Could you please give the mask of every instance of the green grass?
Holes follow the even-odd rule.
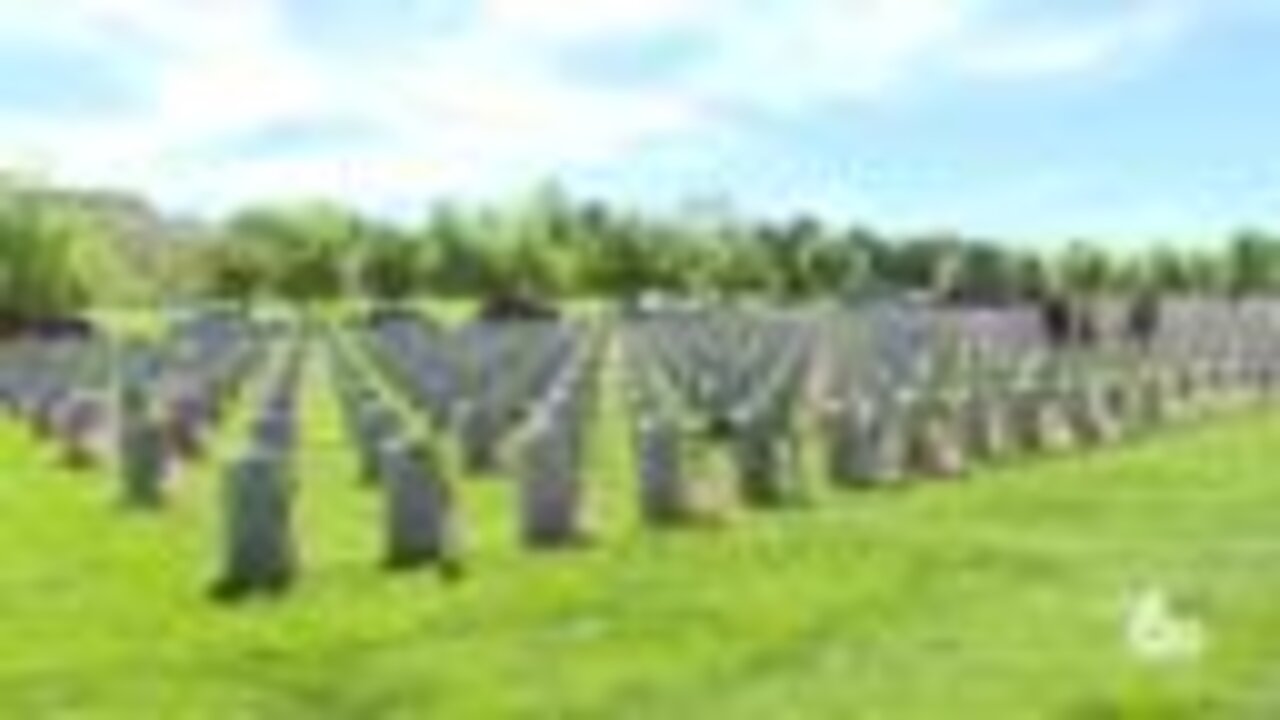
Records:
[[[510,490],[502,481],[466,483],[470,576],[454,586],[426,574],[388,577],[376,568],[379,536],[377,496],[358,487],[352,458],[337,426],[337,409],[316,366],[308,384],[299,517],[306,572],[287,599],[226,609],[206,602],[202,592],[216,569],[217,461],[186,471],[170,508],[156,516],[122,513],[108,472],[66,472],[14,422],[0,428],[0,717],[239,718],[369,717],[904,718],[1274,718],[1280,715],[1280,416],[1264,414],[1178,430],[1115,450],[1014,465],[976,475],[969,482],[865,494],[826,491],[813,509],[742,516],[728,528],[654,535],[636,525],[617,394],[605,393],[590,484],[598,543],[588,550],[534,557],[515,549]],[[1208,649],[1200,661],[1151,667],[1134,658],[1123,643],[1122,619],[1129,594],[1151,583],[1167,589],[1195,611],[1208,628]],[[224,456],[238,445],[232,430],[216,453]]]

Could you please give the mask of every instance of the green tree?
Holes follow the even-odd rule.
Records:
[[[229,232],[236,242],[252,243],[255,247],[253,255],[265,263],[265,272],[270,290],[282,298],[299,302],[307,302],[338,296],[346,289],[351,275],[360,222],[356,216],[334,205],[326,203],[308,203],[299,205],[252,208],[236,216],[229,224]]]
[[[84,235],[88,229],[79,218],[46,201],[28,189],[7,187],[0,190],[0,311],[8,323],[20,324],[46,317],[70,314],[80,309],[89,299],[88,282],[77,262],[77,245],[88,240]]]
[[[1235,295],[1258,295],[1274,292],[1280,284],[1280,240],[1256,229],[1247,229],[1238,232],[1231,238],[1227,255],[1227,272],[1230,289]]]
[[[423,289],[426,268],[424,246],[418,239],[409,234],[400,232],[393,227],[368,223],[361,234],[359,268],[359,282],[362,293],[366,296],[386,302],[401,302]]]
[[[1057,276],[1061,288],[1072,294],[1087,295],[1094,295],[1108,291],[1114,287],[1117,275],[1113,259],[1095,246],[1082,240],[1077,240],[1070,243],[1057,259]]]

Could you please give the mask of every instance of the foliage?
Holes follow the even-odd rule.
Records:
[[[43,317],[67,314],[83,304],[87,297],[88,280],[76,262],[76,246],[80,241],[82,228],[72,215],[53,213],[49,207],[21,191],[7,188],[0,197],[0,305],[7,322],[23,323]]]
[[[1091,295],[1147,292],[1253,295],[1280,292],[1280,237],[1257,228],[1239,232],[1215,250],[1210,243],[1193,250],[1161,245],[1124,253],[1108,251],[1102,242],[1076,240],[1053,252],[945,231],[891,238],[863,225],[834,226],[815,216],[752,222],[725,212],[660,216],[637,213],[599,201],[576,201],[551,184],[507,203],[473,207],[441,202],[418,224],[377,220],[331,202],[252,206],[222,222],[190,228],[167,219],[133,197],[59,190],[30,183],[0,187],[0,309],[13,316],[68,312],[86,304],[113,305],[202,295],[244,302],[270,297],[306,302],[356,295],[395,301],[419,295],[479,297],[513,293],[551,297],[631,297],[650,291],[713,296],[753,294],[784,300],[890,292],[923,292],[955,302],[997,304],[1041,297],[1050,292]]]

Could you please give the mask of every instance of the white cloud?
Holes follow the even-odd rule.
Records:
[[[1000,20],[1000,0],[483,0],[473,18],[450,35],[424,34],[419,45],[377,57],[328,57],[289,34],[282,0],[62,0],[56,13],[28,2],[0,0],[0,38],[20,36],[28,42],[75,47],[126,67],[143,100],[129,113],[55,120],[0,113],[0,158],[45,165],[60,179],[132,187],[182,206],[223,208],[252,198],[314,194],[364,198],[370,204],[417,195],[485,192],[577,167],[621,162],[653,140],[721,133],[735,120],[723,108],[799,112],[832,100],[874,100],[907,84],[922,66],[953,66],[972,76],[1024,77],[1085,71],[1105,64],[1143,40],[1173,35],[1185,0],[1146,0],[1121,13],[1026,28]],[[672,32],[695,39],[705,51],[662,87],[607,87],[581,79],[562,62],[568,48]],[[376,141],[286,157],[209,157],[209,149],[258,129],[337,119],[366,128]]]
[[[728,5],[717,0],[484,0],[480,6],[481,21],[491,30],[546,40],[559,41],[604,35],[633,34],[668,30],[703,22]]]
[[[959,53],[958,67],[977,76],[1008,79],[1034,78],[1096,70],[1127,56],[1136,56],[1160,47],[1178,37],[1189,27],[1197,9],[1193,3],[1176,0],[1138,0],[1119,12],[1066,25],[1053,25],[1046,27],[997,28],[974,34]]]
[[[36,26],[37,38],[75,39],[77,45],[102,61],[127,63],[129,75],[142,99],[130,112],[47,121],[0,116],[0,136],[22,148],[25,155],[42,161],[53,175],[85,183],[121,184],[157,191],[153,179],[166,173],[166,166],[212,140],[288,117],[306,116],[321,109],[327,100],[308,64],[280,41],[271,4],[254,0],[220,0],[219,4],[172,2],[161,0],[67,0],[58,15],[47,14],[45,24]],[[13,27],[33,23],[7,9],[0,12],[0,26]]]
[[[964,29],[976,3],[966,0],[817,0],[805,3],[803,12],[788,4],[778,4],[757,12],[743,12],[715,29],[716,56],[710,65],[694,77],[697,92],[743,103],[785,108],[836,99],[864,99],[885,93],[913,70],[917,63]]]
[[[104,53],[144,47],[150,61],[134,78],[146,96],[142,109],[120,116],[53,121],[0,114],[0,157],[28,167],[41,167],[57,178],[92,184],[121,185],[139,189],[178,205],[223,208],[252,198],[319,194],[368,197],[371,187],[381,192],[471,192],[519,178],[529,179],[549,174],[565,164],[602,161],[651,136],[687,127],[692,120],[688,106],[656,94],[583,87],[563,79],[531,48],[507,44],[511,30],[484,24],[463,37],[429,45],[392,63],[340,65],[308,53],[287,35],[279,4],[270,0],[233,0],[216,4],[155,0],[70,0],[55,20],[0,6],[0,29],[40,29],[41,37]],[[307,157],[209,159],[207,148],[264,127],[319,121],[339,117],[364,126],[382,139],[354,155],[320,149]],[[504,22],[520,18],[508,10]]]

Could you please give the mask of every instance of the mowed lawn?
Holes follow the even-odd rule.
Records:
[[[617,392],[606,392],[590,477],[597,543],[581,551],[532,556],[515,548],[511,488],[502,480],[469,480],[463,489],[470,571],[463,581],[448,585],[430,573],[389,576],[379,570],[378,498],[359,486],[320,364],[309,375],[299,468],[297,523],[305,567],[299,586],[285,599],[230,608],[210,604],[202,594],[217,567],[217,460],[238,448],[240,432],[229,427],[210,462],[181,474],[170,507],[158,515],[127,514],[114,505],[114,482],[107,471],[68,473],[14,421],[0,423],[0,718],[142,718],[565,718],[1280,718],[1280,414],[1258,413],[1180,429],[1114,449],[1055,459],[1027,460],[975,474],[966,481],[868,493],[822,491],[811,509],[743,514],[726,528],[658,534],[638,528]],[[1199,659],[1153,662],[1137,656],[1125,641],[1125,615],[1134,595],[1157,586],[1205,628],[1205,648]]]

